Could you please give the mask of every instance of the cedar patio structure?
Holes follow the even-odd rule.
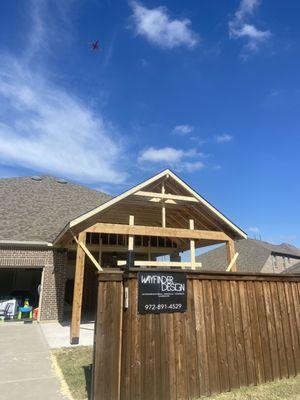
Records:
[[[201,268],[201,264],[196,262],[195,255],[196,248],[222,243],[226,243],[228,264],[227,271],[236,271],[235,261],[238,255],[234,248],[234,240],[247,238],[245,233],[171,171],[165,170],[122,194],[70,222],[57,238],[55,245],[71,249],[76,242],[77,249],[70,340],[73,345],[79,343],[79,334],[81,314],[85,257],[88,257],[98,271],[102,271],[106,267],[120,268],[125,266],[150,267],[178,267],[195,269]],[[190,250],[190,262],[183,262],[180,258],[180,252]],[[157,261],[157,257],[169,255],[170,261]]]

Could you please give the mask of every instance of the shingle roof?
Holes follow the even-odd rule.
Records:
[[[288,244],[274,245],[270,243],[252,239],[246,239],[235,242],[235,248],[239,255],[237,261],[237,270],[243,272],[260,272],[271,253],[295,256],[300,257],[300,250],[293,246]],[[226,254],[226,249],[224,245],[221,246],[197,257],[197,260],[201,262],[204,269],[222,271],[226,269],[228,265]]]
[[[109,200],[111,196],[88,188],[80,185],[67,182],[62,184],[57,178],[48,176],[42,176],[40,182],[29,177],[0,179],[0,240],[31,241],[43,241],[52,242],[62,229],[69,221]]]
[[[284,271],[281,273],[294,274],[300,274],[300,262],[296,264],[295,264],[292,266],[288,268]]]

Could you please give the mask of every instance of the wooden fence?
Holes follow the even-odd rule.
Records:
[[[132,271],[124,281],[122,272],[106,273],[99,273],[98,309],[95,336],[95,347],[93,381],[93,400],[160,400],[193,399],[205,395],[228,391],[237,387],[254,385],[295,375],[300,372],[300,276],[288,276],[264,274],[214,273],[187,272],[187,281],[188,305],[185,313],[139,315],[137,311],[137,271]],[[129,288],[129,307],[124,310],[124,286]]]

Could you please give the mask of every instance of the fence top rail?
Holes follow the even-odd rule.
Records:
[[[268,281],[291,282],[300,282],[300,274],[273,274],[269,273],[233,272],[205,271],[187,269],[177,268],[168,269],[166,268],[130,268],[129,271],[125,271],[119,268],[108,269],[98,273],[98,277],[99,281],[120,281],[124,279],[137,279],[137,272],[171,272],[186,273],[188,279],[209,280],[230,280],[259,281]]]

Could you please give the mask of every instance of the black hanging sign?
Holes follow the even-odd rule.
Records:
[[[155,313],[163,313],[184,312],[187,308],[187,293],[186,274],[179,272],[146,272],[138,272],[138,311],[140,314]]]

